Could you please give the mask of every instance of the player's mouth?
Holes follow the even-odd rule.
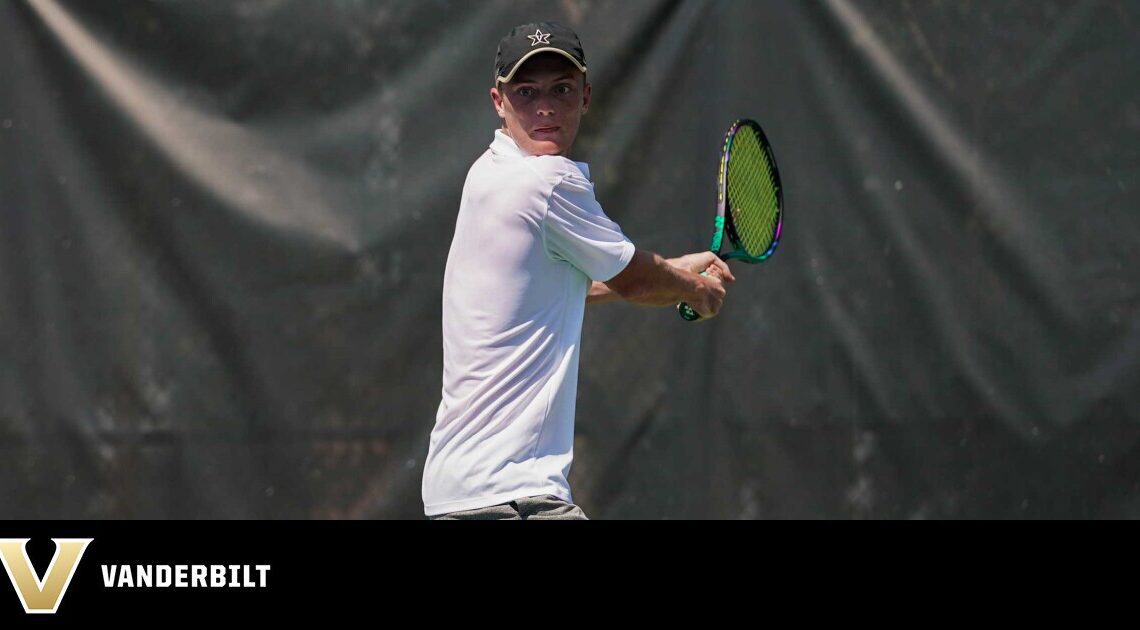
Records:
[[[543,127],[535,128],[533,133],[540,135],[552,134],[558,132],[561,128],[558,126],[549,126],[547,127]]]

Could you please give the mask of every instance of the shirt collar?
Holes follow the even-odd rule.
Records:
[[[513,157],[529,157],[529,154],[523,151],[509,135],[500,128],[495,130],[493,142],[489,145],[491,150],[494,154]],[[583,162],[574,162],[588,180],[590,177],[588,165]]]
[[[526,157],[529,155],[522,150],[509,135],[500,128],[495,130],[494,135],[494,139],[490,146],[491,150],[496,154],[514,157]]]

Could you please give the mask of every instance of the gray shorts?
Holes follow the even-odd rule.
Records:
[[[581,508],[553,495],[542,495],[522,498],[507,503],[469,510],[460,511],[431,516],[429,520],[588,520]]]

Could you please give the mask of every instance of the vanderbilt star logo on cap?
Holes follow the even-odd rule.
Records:
[[[549,39],[551,33],[542,33],[542,31],[537,28],[534,35],[528,35],[527,37],[531,39],[532,43],[531,45],[532,47],[539,44],[550,44]]]
[[[584,53],[578,36],[573,30],[555,22],[534,22],[516,26],[500,40],[495,61],[496,85],[510,82],[521,65],[529,59],[539,54],[550,53],[558,54],[569,60],[584,75],[587,71]]]

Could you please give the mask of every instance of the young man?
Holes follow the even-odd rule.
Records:
[[[443,293],[443,338],[444,360],[442,400],[431,436],[422,487],[425,514],[432,519],[586,519],[581,509],[573,504],[567,476],[571,467],[579,344],[585,304],[621,299],[645,305],[672,306],[685,300],[705,318],[716,316],[726,293],[722,282],[735,280],[725,263],[708,251],[669,260],[634,246],[596,201],[587,165],[566,158],[591,99],[584,54],[576,33],[560,25],[544,22],[518,26],[500,41],[491,100],[502,122],[489,149],[472,165],[466,180],[445,273]]]

